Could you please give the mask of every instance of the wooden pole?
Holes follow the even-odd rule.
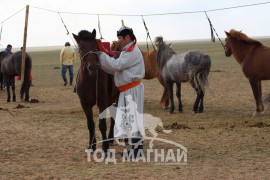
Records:
[[[22,53],[22,57],[21,72],[21,87],[22,87],[24,82],[25,66],[26,50],[27,33],[28,23],[29,7],[29,5],[26,5],[25,23],[24,34],[23,46]]]

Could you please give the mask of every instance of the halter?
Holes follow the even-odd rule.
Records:
[[[98,73],[99,63],[94,64],[96,65],[91,65],[88,67],[94,70],[96,70],[96,106],[98,103]],[[98,57],[98,52],[96,51],[90,51],[92,50],[89,51],[82,56],[80,56],[81,62],[83,66],[83,69],[85,69],[85,65],[84,58],[90,54],[91,55],[97,55]],[[92,70],[88,69],[87,69],[89,73],[89,77],[90,75],[90,71]],[[92,67],[94,68],[91,68]]]
[[[84,58],[89,54],[94,54],[98,55],[98,52],[93,51],[89,51],[81,57],[79,58],[83,61]]]
[[[98,52],[96,51],[90,51],[92,50],[89,51],[82,56],[80,56],[81,61],[84,69],[85,67],[85,65],[84,58],[90,54],[91,55],[97,55],[98,57]],[[99,67],[99,63],[98,63],[94,65],[91,65],[89,66],[94,68],[92,69],[97,69]]]

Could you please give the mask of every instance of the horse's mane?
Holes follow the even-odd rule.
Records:
[[[250,38],[245,34],[239,31],[237,31],[233,29],[231,29],[229,33],[231,36],[232,37],[240,41],[243,41],[249,44],[252,44],[261,46],[264,45],[260,42],[251,38]]]
[[[78,35],[81,40],[85,40],[85,41],[94,39],[92,36],[91,32],[90,32],[86,30],[81,30],[78,34]]]
[[[8,53],[7,53],[3,51],[1,51],[0,54],[0,64],[4,58]]]
[[[175,54],[177,53],[168,45],[163,41],[163,37],[161,36],[158,37],[156,37],[155,42],[156,46],[158,47],[157,58],[158,64],[160,68],[163,68],[167,61]]]

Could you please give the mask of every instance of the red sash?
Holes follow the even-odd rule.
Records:
[[[140,84],[142,82],[140,81],[134,81],[134,82],[121,86],[117,87],[117,89],[121,92],[123,92],[136,86]]]

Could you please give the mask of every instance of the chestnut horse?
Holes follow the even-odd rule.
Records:
[[[253,93],[256,103],[256,110],[253,114],[253,117],[260,115],[264,110],[264,106],[262,100],[262,89],[261,80],[270,80],[270,48],[266,47],[260,42],[256,40],[250,38],[246,35],[238,31],[232,29],[230,32],[225,32],[227,36],[225,40],[226,43],[225,48],[225,55],[228,57],[233,55],[236,60],[241,66],[242,70],[244,74],[249,80]]]
[[[153,50],[149,52],[145,52],[141,50],[141,52],[143,56],[145,67],[145,75],[144,79],[148,80],[153,79],[157,77],[157,78],[164,89],[162,97],[159,103],[165,106],[165,109],[167,109],[169,104],[169,98],[167,89],[164,81],[162,77],[159,69],[157,63],[156,56],[156,52]],[[115,55],[115,58],[117,58],[120,56],[121,50],[121,46],[119,42],[117,41],[113,41],[111,47],[110,47],[112,52],[113,51]]]
[[[77,78],[77,93],[79,97],[81,105],[83,109],[87,119],[87,123],[89,132],[89,149],[93,150],[92,152],[96,151],[96,146],[95,125],[93,117],[93,106],[97,105],[99,109],[99,113],[101,113],[115,101],[117,97],[117,92],[112,90],[115,88],[112,76],[106,73],[99,68],[99,62],[97,53],[99,50],[98,44],[96,38],[96,31],[95,29],[91,32],[84,30],[80,31],[78,35],[72,34],[77,43],[79,48],[79,52],[81,61],[80,67]],[[102,119],[99,119],[99,128],[101,132],[103,141],[102,148],[106,155],[109,146],[109,141],[108,143],[106,132],[107,128],[106,123],[106,118]],[[114,121],[111,119],[111,125],[109,135],[109,139],[113,138]]]

